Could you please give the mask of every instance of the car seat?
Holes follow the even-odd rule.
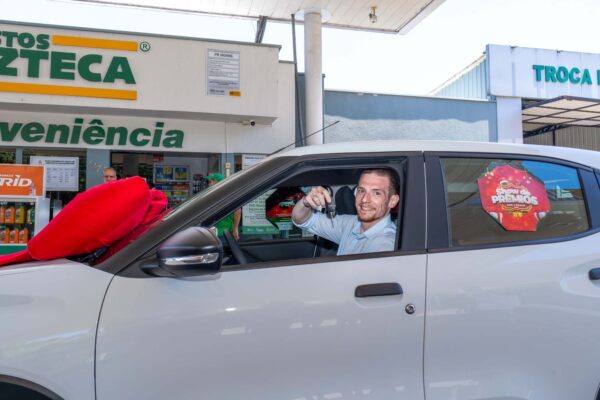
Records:
[[[341,186],[337,191],[334,198],[336,206],[336,212],[339,214],[354,215],[358,214],[355,205],[355,197],[354,192],[355,188],[351,188],[347,186]]]

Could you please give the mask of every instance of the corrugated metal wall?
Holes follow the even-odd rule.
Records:
[[[432,93],[432,95],[439,97],[443,97],[469,99],[487,99],[486,86],[486,68],[487,62],[484,57],[482,61],[471,70],[467,72],[454,81]]]
[[[335,91],[327,90],[324,96],[325,127],[337,120],[341,122],[323,131],[325,143],[362,140],[414,139],[445,140],[497,141],[496,103],[489,101],[454,99],[432,97],[404,96]]]
[[[580,127],[569,127],[555,131],[556,142],[555,146],[577,148],[600,151],[600,128]],[[524,139],[524,143],[530,144],[553,145],[553,132],[548,132],[546,133]]]

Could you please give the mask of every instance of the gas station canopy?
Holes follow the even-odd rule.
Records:
[[[555,98],[524,105],[522,112],[523,128],[525,132],[537,132],[550,129],[554,127],[577,126],[595,127],[600,126],[600,100],[585,98],[581,98],[570,96],[561,96]]]
[[[314,9],[323,10],[323,26],[330,27],[394,33],[406,33],[439,6],[444,0],[297,0],[239,0],[235,1],[191,0],[75,0],[84,2],[147,8],[168,11],[173,11],[257,19],[261,17],[277,21],[291,21],[291,15],[303,10],[309,10]]]

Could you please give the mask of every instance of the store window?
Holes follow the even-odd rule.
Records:
[[[0,163],[3,164],[15,164],[16,162],[16,152],[14,148],[0,148]]]
[[[207,176],[218,167],[218,156],[213,154],[197,153],[147,153],[125,152],[112,152],[111,157],[111,165],[117,172],[118,178],[125,178],[133,176],[139,176],[145,179],[149,186],[163,192],[167,197],[169,207],[175,207],[205,189],[208,185]],[[215,159],[217,160],[215,168]]]
[[[589,229],[588,218],[578,171],[571,167],[539,161],[471,158],[442,158],[451,246],[462,246],[501,243],[562,237],[583,232]]]

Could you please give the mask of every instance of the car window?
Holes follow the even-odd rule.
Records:
[[[450,240],[451,246],[462,246],[501,243],[526,240],[535,240],[568,236],[588,230],[589,226],[580,178],[577,169],[552,163],[526,160],[514,160],[479,158],[443,158],[442,162]]]
[[[224,231],[236,232],[237,242],[248,263],[303,258],[316,258],[336,255],[338,251],[338,243],[328,239],[326,235],[318,236],[294,225],[291,218],[293,208],[315,186],[324,186],[330,193],[335,203],[335,213],[331,215],[322,210],[321,213],[332,226],[344,223],[352,218],[356,221],[355,197],[357,184],[362,168],[339,168],[304,172],[283,181],[275,186],[253,196],[237,209],[241,214],[238,225],[235,220],[235,210],[229,210],[226,216],[213,223],[209,221],[205,226],[211,226],[223,242],[226,257],[232,266],[239,263],[231,258],[230,251],[231,246]],[[397,226],[398,222],[399,206],[391,211],[392,222]],[[405,177],[390,168],[399,186]],[[404,170],[399,165],[398,170]]]

